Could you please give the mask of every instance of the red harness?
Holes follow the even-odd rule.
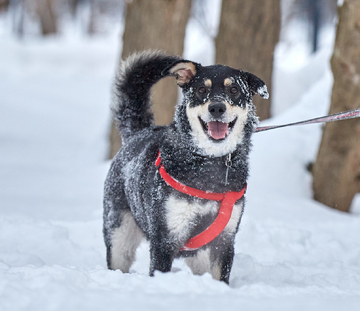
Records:
[[[155,163],[159,168],[160,174],[166,183],[173,188],[185,194],[199,198],[217,201],[221,201],[218,215],[212,224],[202,232],[191,238],[181,250],[195,250],[207,244],[213,240],[224,230],[230,219],[235,202],[244,196],[247,186],[246,184],[240,192],[231,191],[223,193],[218,193],[203,191],[185,185],[172,178],[166,171],[161,163],[160,150]]]

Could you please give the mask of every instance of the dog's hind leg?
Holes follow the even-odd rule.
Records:
[[[234,249],[233,245],[229,244],[230,245],[221,245],[213,246],[204,250],[199,250],[195,256],[185,258],[185,261],[195,275],[201,275],[205,273],[210,273],[215,280],[223,281],[228,284],[234,255]]]
[[[224,282],[229,285],[230,274],[233,262],[234,254],[234,243],[233,241],[234,237],[231,237],[227,243],[223,243],[216,245],[212,245],[210,253],[212,271],[211,272],[213,278]]]
[[[205,273],[210,273],[215,280],[222,280],[221,265],[220,265],[218,260],[214,260],[211,248],[206,248],[208,249],[199,250],[195,256],[185,258],[185,261],[195,275],[202,275]]]
[[[121,220],[120,226],[113,229],[110,235],[110,244],[107,250],[108,267],[113,270],[120,269],[124,273],[128,273],[131,266],[135,259],[136,251],[142,240],[144,236],[144,234],[136,223],[133,217],[129,211],[122,211]]]
[[[220,281],[224,281],[225,283],[229,284],[230,274],[233,262],[234,254],[234,246],[232,245],[228,245],[227,249],[224,251],[219,261],[220,277]]]
[[[195,256],[185,258],[186,263],[190,268],[194,275],[202,275],[205,273],[211,273],[211,267],[210,258],[209,253],[210,255],[210,249],[205,249],[207,250],[199,250]]]

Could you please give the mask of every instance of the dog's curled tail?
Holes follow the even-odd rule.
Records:
[[[153,114],[151,110],[150,93],[151,87],[158,81],[163,78],[162,71],[180,58],[174,56],[170,56],[158,51],[146,51],[133,54],[123,61],[121,61],[115,82],[115,95],[112,110],[114,117],[117,122],[117,126],[122,138],[125,143],[132,134],[145,128],[153,124]]]

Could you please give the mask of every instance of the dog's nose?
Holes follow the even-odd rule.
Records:
[[[226,105],[222,103],[213,103],[209,105],[208,109],[210,113],[213,117],[218,118],[222,116],[225,113],[226,109]]]

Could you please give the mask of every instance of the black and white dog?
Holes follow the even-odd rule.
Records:
[[[135,259],[136,250],[144,236],[150,243],[150,276],[157,270],[164,272],[170,271],[174,257],[184,257],[194,274],[210,273],[215,279],[228,283],[234,255],[234,241],[244,208],[244,191],[248,175],[248,156],[251,145],[251,136],[258,123],[252,98],[255,93],[267,99],[268,95],[265,83],[253,74],[221,65],[208,66],[204,67],[197,63],[152,51],[132,55],[121,64],[116,81],[116,101],[113,110],[124,145],[114,158],[105,183],[104,208],[104,237],[107,250],[107,263],[109,268],[127,272]],[[169,75],[175,76],[184,96],[182,103],[176,106],[174,121],[168,126],[154,126],[150,100],[150,89],[158,80]]]

